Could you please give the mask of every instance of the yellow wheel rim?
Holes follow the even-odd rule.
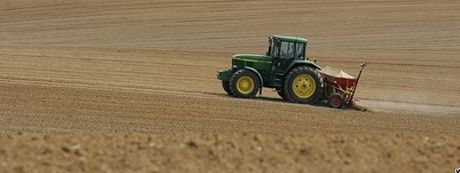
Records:
[[[312,96],[316,89],[316,85],[315,81],[312,76],[311,76],[307,74],[301,74],[296,77],[293,82],[292,87],[293,90],[295,95],[301,98],[307,98],[311,96]]]
[[[239,92],[244,94],[248,94],[252,92],[254,88],[254,82],[252,78],[248,76],[242,76],[242,77],[238,79],[237,84],[237,88]]]

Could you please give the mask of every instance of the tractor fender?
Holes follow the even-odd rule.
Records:
[[[292,69],[298,66],[304,66],[313,67],[315,69],[319,69],[319,70],[322,68],[315,63],[307,61],[295,61],[291,63],[287,71],[286,72],[286,73]]]
[[[262,92],[263,84],[263,79],[260,73],[254,68],[245,66],[244,69],[246,69],[255,73],[259,78],[260,84],[259,93],[261,96]]]

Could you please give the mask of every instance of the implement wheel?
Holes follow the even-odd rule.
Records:
[[[328,103],[330,107],[335,108],[342,108],[342,107],[344,104],[344,99],[342,95],[338,93],[334,93],[330,95],[328,99]]]
[[[257,75],[250,71],[245,69],[241,69],[234,73],[231,77],[229,82],[230,82],[229,86],[230,92],[233,96],[241,98],[250,98],[255,97],[260,87],[260,81]]]
[[[283,94],[285,95],[286,100],[291,102],[309,104],[314,104],[318,103],[322,95],[324,85],[323,85],[321,77],[319,73],[315,69],[308,67],[304,66],[300,66],[293,69],[288,73],[285,79],[284,84]]]

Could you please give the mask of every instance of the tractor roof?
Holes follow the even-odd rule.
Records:
[[[308,41],[307,39],[298,37],[286,36],[278,35],[274,35],[273,37],[283,41],[293,42],[302,43],[307,43]]]

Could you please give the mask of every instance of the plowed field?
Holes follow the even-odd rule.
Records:
[[[325,1],[308,1],[176,0],[97,0],[91,1],[69,0],[1,0],[0,8],[0,172],[330,172],[451,172],[460,165],[460,37],[460,1],[374,1],[370,0],[356,1],[329,0]],[[232,53],[264,53],[267,46],[267,36],[274,34],[294,35],[309,38],[308,57],[317,60],[319,65],[336,67],[356,75],[361,61],[369,62],[358,88],[357,97],[362,105],[370,109],[366,112],[288,103],[281,100],[276,93],[268,89],[255,99],[237,99],[226,95],[216,77],[216,70],[230,66]]]

